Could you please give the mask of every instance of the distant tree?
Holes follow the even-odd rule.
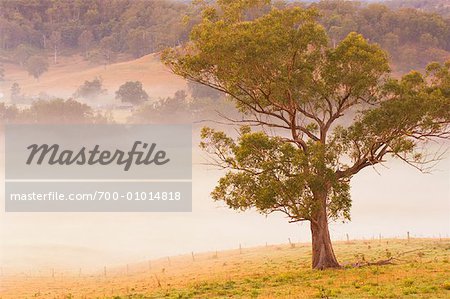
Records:
[[[429,33],[425,33],[421,35],[419,40],[420,44],[423,48],[435,47],[438,46],[439,41],[438,40],[438,39]]]
[[[150,42],[149,42],[147,33],[144,29],[140,28],[132,30],[128,33],[127,38],[127,45],[129,50],[133,55],[136,58],[140,57],[148,53],[149,53]]]
[[[126,102],[130,103],[134,105],[139,105],[143,103],[148,100],[149,96],[148,95],[143,88],[142,83],[138,81],[134,81],[134,82],[129,81],[120,86],[119,90],[116,91],[116,99],[118,99],[122,101],[122,102]]]
[[[11,102],[16,103],[21,102],[23,98],[23,96],[21,92],[21,89],[20,85],[16,82],[14,82],[11,87],[10,90],[10,98]]]
[[[20,66],[24,66],[29,57],[32,55],[33,51],[30,46],[24,44],[20,44],[14,51],[13,53],[13,57],[14,61],[20,65]]]
[[[100,113],[96,113],[87,105],[71,99],[67,100],[59,99],[53,99],[49,100],[40,100],[33,102],[29,108],[21,109],[14,105],[7,105],[4,103],[0,103],[0,124],[13,123],[29,123],[56,124],[81,124],[106,123],[110,122],[110,118],[106,115]]]
[[[188,89],[191,94],[191,95],[194,100],[197,99],[207,98],[214,99],[218,99],[223,97],[223,94],[216,90],[212,88],[192,81],[188,81],[187,86],[188,84]]]
[[[382,43],[383,47],[391,53],[391,55],[395,54],[397,51],[399,44],[400,44],[398,35],[397,35],[393,33],[386,33],[388,34],[384,35]]]
[[[72,99],[65,100],[61,99],[54,99],[52,100],[40,100],[33,102],[30,108],[22,112],[26,121],[36,123],[72,124],[81,123],[103,123],[108,121],[99,114],[95,114],[91,107],[85,104],[76,101]]]
[[[33,76],[34,78],[39,79],[39,78],[42,74],[48,70],[48,62],[46,57],[42,56],[34,55],[36,56],[31,56],[26,62],[25,66],[29,74]]]
[[[115,60],[117,56],[116,53],[111,50],[107,48],[102,48],[100,47],[89,51],[87,58],[91,63],[96,64],[101,64],[105,67],[103,68],[106,69],[107,65],[111,63]]]
[[[49,39],[51,47],[53,48],[54,56],[54,62],[56,65],[57,61],[58,52],[62,42],[61,32],[59,31],[53,31],[51,35],[50,34],[50,39]]]
[[[89,9],[88,9],[84,16],[84,21],[89,25],[93,25],[97,23],[98,23],[99,19],[100,13],[97,8],[91,8]]]
[[[101,60],[105,66],[113,62],[116,58],[116,53],[114,50],[114,39],[111,37],[105,37],[100,41],[100,45],[98,51]]]
[[[165,117],[173,113],[179,112],[183,112],[183,113],[189,109],[189,104],[187,98],[187,93],[183,90],[179,90],[177,91],[176,91],[173,97],[168,97],[164,99],[162,99],[158,102],[155,105],[156,110],[161,114],[161,116]]]
[[[208,86],[203,85],[192,81],[188,81],[187,86],[191,96],[191,100],[189,104],[189,108],[192,114],[193,121],[199,121],[207,119],[210,120],[221,118],[217,115],[225,115],[228,117],[236,116],[239,113],[229,101],[224,101],[225,97],[224,94]],[[222,121],[224,119],[218,119]]]
[[[5,71],[2,64],[1,66],[0,64],[0,81],[4,81],[5,79]]]
[[[0,102],[0,124],[3,124],[12,123],[16,121],[18,117],[19,113],[18,109],[14,105],[8,106],[4,103],[2,102]]]
[[[101,77],[97,77],[91,81],[86,80],[77,90],[74,94],[75,97],[88,98],[93,99],[101,95],[102,94],[106,93],[106,89],[103,89],[103,83]]]
[[[431,12],[439,14],[446,17],[450,17],[450,7],[448,4],[448,0],[435,0],[431,1],[427,0],[407,0],[409,1],[401,0],[390,0],[383,2],[388,6],[395,9],[404,8],[414,8],[422,10],[426,12]]]
[[[130,121],[134,123],[150,123],[154,122],[163,123],[182,123],[191,121],[191,113],[185,90],[180,90],[175,93],[173,97],[169,97],[161,99],[153,103],[149,103],[141,106],[136,110],[130,118]]]
[[[397,51],[397,58],[398,56],[397,62],[399,65],[398,69],[402,71],[407,72],[411,70],[411,61],[414,61],[415,65],[420,63],[417,59],[420,55],[419,56],[418,51],[416,48],[405,45],[406,46],[399,47]]]
[[[87,57],[87,53],[90,47],[91,47],[94,40],[94,36],[91,31],[87,30],[86,30],[82,32],[82,33],[78,38],[78,45],[82,48],[84,52],[84,56]]]
[[[435,62],[428,65],[426,69],[427,75],[431,80],[433,85],[438,87],[440,91],[444,94],[445,97],[450,98],[450,60],[443,64],[440,64]]]

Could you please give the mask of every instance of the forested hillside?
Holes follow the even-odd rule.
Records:
[[[191,27],[198,19],[199,9],[184,1],[104,0],[64,0],[58,1],[16,0],[0,1],[0,62],[12,62],[34,70],[47,59],[51,59],[48,63],[57,63],[60,55],[80,54],[93,63],[111,63],[121,54],[136,58],[186,41]],[[367,38],[382,45],[390,54],[395,70],[404,72],[412,68],[420,68],[430,61],[444,61],[450,57],[450,17],[427,11],[445,11],[448,7],[445,0],[437,1],[414,0],[407,5],[419,8],[404,8],[404,1],[395,0],[380,4],[364,4],[347,1],[323,1],[316,3],[289,2],[289,5],[316,6],[322,15],[321,21],[329,32],[333,42],[337,42],[352,31],[360,32]],[[429,2],[435,3],[432,7]]]
[[[69,50],[83,54],[88,58],[109,59],[116,53],[129,53],[135,57],[139,57],[185,40],[190,29],[182,20],[182,16],[187,13],[188,5],[175,1],[144,1],[122,0],[79,0],[45,1],[11,0],[9,1],[0,1],[0,41],[1,49],[14,53],[19,63],[28,55],[45,50],[55,52],[56,56],[60,53],[65,53]]]
[[[383,2],[390,7],[395,8],[415,8],[421,10],[430,12],[434,12],[442,15],[448,17],[450,16],[450,4],[448,0],[388,0]]]
[[[439,15],[411,8],[391,9],[383,4],[370,4],[366,6],[355,2],[323,1],[315,5],[322,13],[322,23],[336,43],[350,32],[355,31],[361,33],[372,42],[376,42],[389,52],[395,69],[401,71],[408,71],[412,68],[421,68],[431,61],[446,61],[450,56],[450,18],[445,18]]]

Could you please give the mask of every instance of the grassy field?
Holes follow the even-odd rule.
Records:
[[[91,80],[97,77],[101,77],[103,81],[103,87],[107,89],[107,94],[103,96],[111,101],[114,97],[114,93],[120,85],[128,81],[141,81],[149,96],[154,99],[160,97],[171,96],[178,90],[186,88],[186,82],[173,74],[162,64],[156,54],[149,54],[138,59],[110,64],[106,66],[100,65],[93,65],[79,56],[64,56],[60,57],[58,64],[51,63],[48,70],[37,80],[28,74],[25,69],[15,64],[9,63],[4,63],[3,66],[5,70],[5,81],[0,81],[0,91],[9,96],[11,86],[15,81],[20,85],[22,92],[28,95],[37,95],[41,92],[65,98],[70,97],[85,80]]]
[[[272,245],[254,248],[245,248],[228,251],[179,256],[110,268],[102,269],[93,274],[57,273],[53,275],[22,275],[3,276],[0,294],[0,298],[192,298],[450,298],[450,266],[449,262],[450,240],[423,239],[399,240],[378,240],[339,242],[335,243],[335,250],[344,268],[339,270],[315,271],[310,269],[310,244]],[[355,262],[370,262],[394,257],[393,265],[354,267]]]

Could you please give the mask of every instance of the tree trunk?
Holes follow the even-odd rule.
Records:
[[[326,210],[326,200],[322,198],[318,200],[320,200],[320,206],[316,212],[311,222],[312,244],[312,268],[314,269],[339,268],[340,266],[335,256],[330,237],[328,226],[328,222]]]

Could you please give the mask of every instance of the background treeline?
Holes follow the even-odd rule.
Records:
[[[449,18],[450,14],[450,6],[448,0],[388,0],[384,2],[387,6],[395,9],[400,8],[414,8],[425,11],[438,13]]]
[[[56,63],[59,54],[81,54],[94,61],[106,63],[113,61],[117,54],[127,54],[136,58],[186,41],[191,27],[199,19],[200,9],[182,1],[106,0],[9,0],[0,2],[0,50],[15,63],[26,65],[27,59],[40,53],[51,54]],[[380,44],[390,52],[394,66],[398,70],[402,71],[413,68],[422,67],[431,60],[442,61],[449,57],[450,45],[450,19],[446,0],[429,1],[425,0],[394,0],[381,4],[372,4],[344,1],[325,1],[309,4],[298,2],[291,2],[287,5],[316,6],[322,13],[321,21],[336,43],[351,31],[359,32],[372,41]],[[418,8],[404,8],[405,6]]]
[[[337,42],[353,31],[359,32],[372,42],[376,42],[389,52],[395,70],[404,72],[414,68],[423,68],[431,61],[446,61],[450,56],[450,17],[428,12],[423,9],[404,8],[392,9],[384,4],[374,4],[364,5],[358,2],[334,1],[323,1],[312,5],[317,7],[322,13],[321,22],[326,28],[334,42]],[[400,8],[402,3],[410,2],[397,0],[389,4]],[[430,5],[428,8],[434,7]]]
[[[20,108],[14,105],[5,105],[5,103],[0,102],[0,124],[26,123],[31,124],[37,123],[44,124],[81,124],[106,123],[111,122],[111,117],[106,113],[102,113],[95,111],[89,106],[71,99],[67,100],[59,99],[53,99],[51,100],[39,100],[32,103],[30,107]],[[1,133],[3,128],[0,125],[0,131]]]
[[[57,52],[73,50],[69,53],[77,52],[86,55],[96,55],[107,60],[112,53],[128,53],[137,57],[159,50],[167,46],[172,46],[185,40],[190,29],[190,25],[183,21],[182,15],[187,13],[190,6],[181,2],[171,1],[113,0],[9,0],[0,2],[0,46],[2,50],[13,51],[18,49],[22,51],[46,50],[60,54]]]

